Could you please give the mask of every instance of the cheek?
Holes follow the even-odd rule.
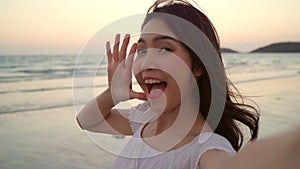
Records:
[[[142,70],[141,71],[141,66],[142,60],[141,59],[137,57],[134,61],[132,67],[133,73],[135,76],[141,72]]]
[[[135,77],[140,86],[143,87],[142,85],[143,83],[141,82],[143,82],[142,78],[141,73],[139,73],[135,75]]]
[[[183,52],[178,55],[179,57],[185,64],[187,66],[191,69],[192,65],[192,63],[190,55],[186,52]]]
[[[141,68],[140,64],[141,66],[141,60],[139,59],[135,59],[132,66],[132,70],[135,77],[138,83],[139,84],[143,91],[145,91],[145,86],[141,85],[143,80],[142,81],[141,70],[142,72]]]
[[[194,93],[192,92],[198,93],[197,89],[197,84],[195,78],[192,73],[192,72],[188,71],[190,72],[182,72],[178,73],[181,75],[177,76],[177,79],[172,78],[172,80],[170,84],[170,97],[167,98],[172,100],[172,99],[176,100],[176,102],[181,99],[184,99]]]

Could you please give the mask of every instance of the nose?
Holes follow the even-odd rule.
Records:
[[[149,48],[146,53],[136,57],[134,64],[134,72],[137,73],[138,73],[144,70],[154,69],[158,69],[159,67],[157,49]]]

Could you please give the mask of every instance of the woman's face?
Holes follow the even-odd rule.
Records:
[[[137,56],[134,62],[133,68],[138,82],[145,93],[152,107],[161,107],[162,102],[164,102],[164,111],[169,111],[179,106],[181,102],[181,94],[184,97],[191,87],[191,78],[194,77],[195,73],[191,73],[191,60],[188,52],[186,49],[176,38],[169,27],[163,22],[157,19],[152,19],[144,25],[137,47]],[[179,90],[184,88],[184,92]]]

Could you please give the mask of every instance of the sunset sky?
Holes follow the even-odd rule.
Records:
[[[155,0],[109,0],[105,1],[101,0],[10,0],[0,0],[0,54],[77,54],[90,37],[104,26],[114,21],[124,17],[136,14],[143,14]],[[220,36],[222,47],[229,47],[239,51],[246,52],[254,49],[274,42],[287,41],[300,41],[300,12],[299,8],[300,4],[300,0],[195,0],[213,22]]]

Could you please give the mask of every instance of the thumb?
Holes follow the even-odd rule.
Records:
[[[146,101],[147,99],[146,95],[144,93],[140,92],[135,92],[131,90],[130,93],[130,99],[137,99]]]

